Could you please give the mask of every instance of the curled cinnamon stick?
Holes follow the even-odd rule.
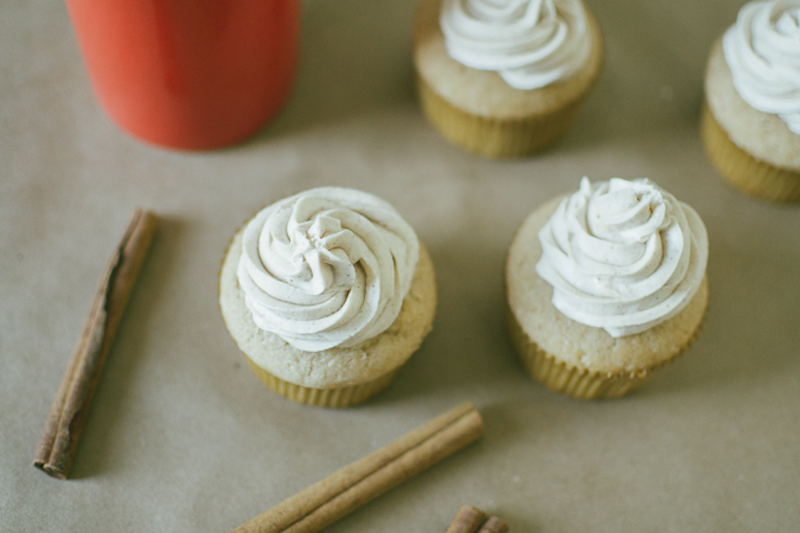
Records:
[[[476,533],[485,520],[487,515],[481,510],[471,505],[465,505],[460,510],[448,528],[446,533]]]
[[[509,524],[503,520],[496,516],[491,516],[484,523],[479,530],[478,533],[507,533],[509,530]]]
[[[471,505],[465,505],[460,510],[448,528],[446,533],[507,533],[509,529],[509,525],[503,520],[496,516],[487,517],[485,512]]]
[[[123,237],[111,257],[101,279],[81,336],[72,356],[51,408],[34,460],[33,465],[59,480],[67,477],[76,448],[85,423],[90,403],[100,377],[110,346],[137,277],[150,245],[157,223],[155,214],[141,209],[136,209]]]
[[[236,529],[231,533],[312,533],[318,531],[465,446],[480,437],[484,431],[482,419],[473,405],[468,402],[458,406],[367,456],[345,467]]]

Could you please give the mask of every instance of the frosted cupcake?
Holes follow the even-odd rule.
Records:
[[[627,180],[617,178],[593,184],[583,177],[578,191],[570,196],[557,198],[536,209],[523,223],[512,242],[506,268],[507,295],[510,309],[509,320],[514,344],[528,373],[551,389],[579,398],[618,397],[646,382],[654,371],[679,355],[691,344],[700,327],[708,301],[706,270],[708,248],[706,228],[695,211],[647,179]]]
[[[436,304],[436,289],[432,261],[413,230],[390,204],[368,193],[345,188],[325,187],[302,192],[264,208],[234,236],[222,265],[219,286],[219,302],[225,324],[255,374],[274,391],[293,400],[313,405],[339,407],[361,402],[388,385],[397,372],[418,347],[431,328]]]
[[[800,201],[800,0],[771,0],[747,3],[740,11],[736,21],[712,47],[705,78],[706,104],[702,113],[701,132],[706,152],[720,174],[732,184],[747,193],[771,201]]]
[[[593,86],[601,70],[603,51],[601,35],[597,23],[580,0],[425,0],[416,15],[413,53],[422,108],[429,121],[452,143],[472,152],[489,157],[507,157],[528,154],[548,145],[565,132],[577,115],[581,102]]]

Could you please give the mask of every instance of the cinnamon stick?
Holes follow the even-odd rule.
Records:
[[[476,533],[486,519],[487,515],[482,510],[470,505],[465,505],[460,510],[448,528],[446,533]]]
[[[89,407],[117,328],[152,239],[157,223],[155,214],[141,209],[136,209],[123,237],[114,251],[102,276],[81,336],[73,353],[51,408],[34,460],[33,464],[51,476],[61,479],[66,478],[86,420]]]
[[[510,530],[508,523],[496,516],[487,517],[486,513],[476,507],[469,505],[465,505],[460,510],[448,528],[446,533],[506,533]]]
[[[455,452],[481,436],[484,431],[482,419],[473,405],[468,402],[456,407],[363,458],[343,468],[232,531],[232,533],[311,533],[316,532]]]
[[[496,516],[490,516],[484,523],[478,531],[478,533],[507,533],[509,530],[509,524],[503,520]]]

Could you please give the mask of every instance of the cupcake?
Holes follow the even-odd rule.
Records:
[[[413,57],[421,106],[429,121],[453,144],[480,155],[496,158],[525,155],[545,147],[565,132],[577,115],[580,104],[595,83],[602,66],[602,39],[598,25],[581,0],[425,0],[418,10],[415,21]]]
[[[390,204],[368,193],[345,188],[325,187],[302,192],[266,207],[237,232],[229,246],[220,271],[219,302],[225,324],[255,374],[272,390],[297,402],[330,407],[341,407],[361,402],[387,386],[403,364],[416,351],[431,327],[437,302],[433,263],[411,227]]]
[[[705,102],[701,120],[701,134],[707,154],[719,173],[729,182],[746,193],[771,201],[800,201],[800,0],[768,0],[748,3],[740,10],[736,21],[712,47],[705,77]]]
[[[527,372],[548,387],[576,398],[616,398],[645,383],[654,371],[681,354],[696,337],[709,299],[706,272],[708,248],[706,228],[695,211],[647,179],[626,180],[618,178],[593,184],[584,177],[576,194],[548,201],[524,220],[511,245],[505,272],[512,339]]]

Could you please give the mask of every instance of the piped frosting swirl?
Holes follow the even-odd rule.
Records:
[[[452,58],[466,66],[480,70],[496,71],[513,88],[524,90],[537,89],[568,78],[578,71],[588,60],[592,48],[586,12],[580,0],[443,0],[440,23],[448,53]]]
[[[778,115],[793,133],[800,134],[800,0],[769,0],[751,2],[742,7],[738,14],[736,23],[727,30],[723,37],[723,52],[731,71],[734,87],[745,102],[755,109],[767,113]]]
[[[393,323],[410,288],[419,256],[419,243],[413,230],[390,204],[368,193],[346,188],[324,187],[302,192],[264,208],[246,226],[243,237],[243,250],[238,267],[238,280],[254,322],[259,328],[277,334],[298,349],[312,352],[355,345],[382,333]]]
[[[535,268],[540,277],[553,286],[552,304],[565,315],[583,324],[604,329],[614,337],[634,334],[648,329],[680,312],[693,297],[705,275],[708,252],[707,234],[701,219],[694,210],[645,178],[630,181],[618,178],[593,184],[584,176],[579,191],[561,202],[556,212],[538,234],[544,251]]]

